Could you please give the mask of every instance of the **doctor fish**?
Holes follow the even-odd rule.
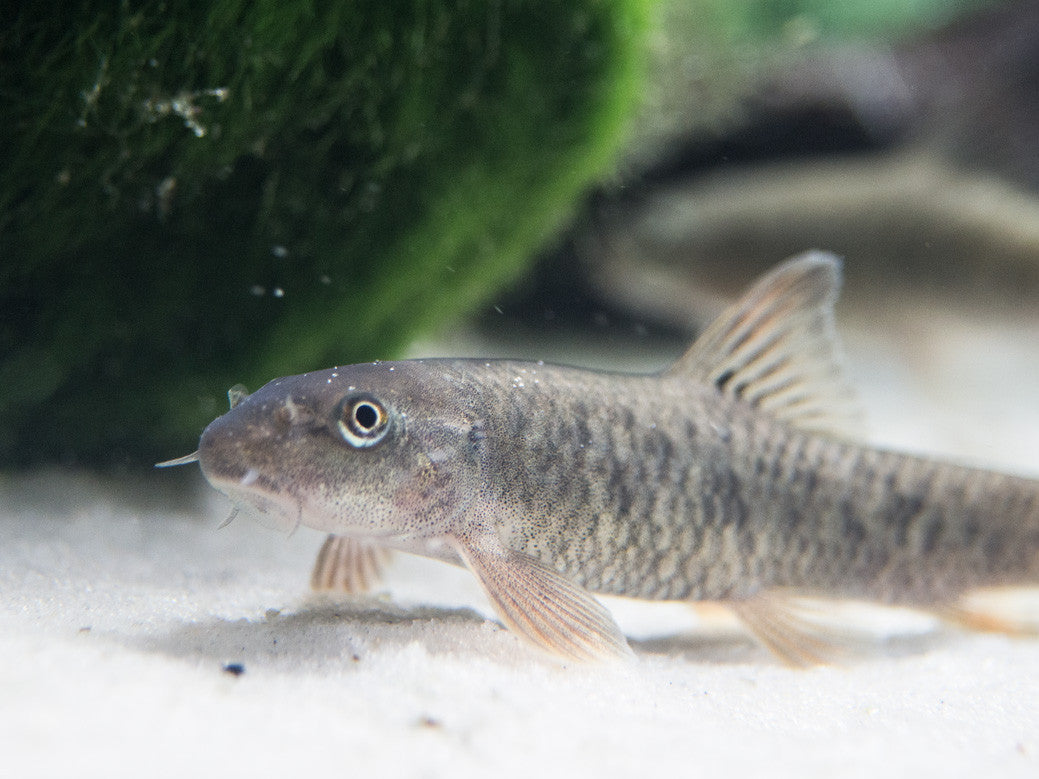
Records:
[[[575,660],[631,655],[626,639],[594,593],[658,600],[722,602],[768,647],[793,665],[824,661],[830,641],[797,613],[794,596],[853,598],[941,611],[977,588],[1039,584],[1039,481],[866,446],[844,436],[855,414],[836,359],[833,308],[841,278],[838,259],[813,251],[777,266],[723,313],[672,367],[656,375],[633,375],[509,360],[437,359],[360,364],[275,379],[251,395],[231,392],[232,409],[205,428],[197,452],[162,465],[198,462],[207,480],[239,506],[290,528],[302,525],[329,533],[312,575],[314,588],[363,591],[376,579],[382,550],[400,550],[465,566],[474,574],[504,625],[538,647]]]

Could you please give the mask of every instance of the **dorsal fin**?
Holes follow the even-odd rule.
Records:
[[[840,261],[835,255],[815,250],[787,260],[758,280],[737,302],[724,310],[668,372],[670,376],[712,384],[722,393],[745,402],[779,420],[795,426],[819,432],[845,434],[856,428],[859,415],[839,365],[833,310],[840,284]]]

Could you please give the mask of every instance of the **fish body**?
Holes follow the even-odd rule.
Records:
[[[973,587],[1011,584],[1039,576],[1039,482],[872,448],[777,423],[705,387],[691,386],[681,375],[634,377],[511,363],[445,364],[454,377],[466,376],[469,397],[481,399],[483,469],[463,490],[485,496],[479,510],[508,548],[532,555],[593,592],[658,600],[744,600],[768,589],[780,588],[922,606],[944,602]]]
[[[781,265],[725,312],[672,368],[658,375],[630,375],[507,360],[414,360],[356,365],[276,379],[248,397],[235,396],[232,409],[204,430],[197,455],[206,478],[238,504],[287,526],[306,525],[331,534],[314,573],[316,584],[372,580],[374,548],[396,549],[465,565],[475,574],[504,622],[523,637],[552,652],[579,658],[627,654],[624,636],[590,592],[658,600],[721,601],[729,605],[765,643],[793,662],[813,658],[810,636],[784,606],[781,593],[818,594],[928,607],[946,605],[975,588],[1039,583],[1039,481],[863,446],[840,433],[854,417],[835,356],[832,311],[839,281],[839,263],[828,254],[811,253]]]

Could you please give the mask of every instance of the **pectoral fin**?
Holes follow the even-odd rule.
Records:
[[[320,550],[311,573],[310,583],[312,590],[326,592],[336,592],[354,595],[366,593],[380,581],[383,564],[388,560],[389,552],[380,547],[343,536],[328,535]]]
[[[454,546],[468,567],[476,576],[502,621],[522,638],[551,653],[576,660],[630,659],[633,655],[625,638],[607,610],[586,591],[531,556],[506,549],[497,538],[488,534],[474,539],[453,539]]]

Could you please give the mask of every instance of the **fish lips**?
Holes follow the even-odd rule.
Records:
[[[263,465],[250,463],[247,451],[257,443],[237,433],[225,418],[228,414],[215,420],[204,431],[199,444],[198,459],[203,475],[212,486],[230,499],[234,505],[256,519],[262,525],[282,530],[292,530],[302,521],[302,500],[280,480],[270,475]]]
[[[250,468],[237,480],[220,477],[206,476],[213,487],[228,497],[236,507],[265,527],[276,530],[289,531],[293,530],[301,524],[303,510],[301,501],[290,493],[271,486],[263,486],[259,472]],[[269,484],[269,480],[262,480]]]

